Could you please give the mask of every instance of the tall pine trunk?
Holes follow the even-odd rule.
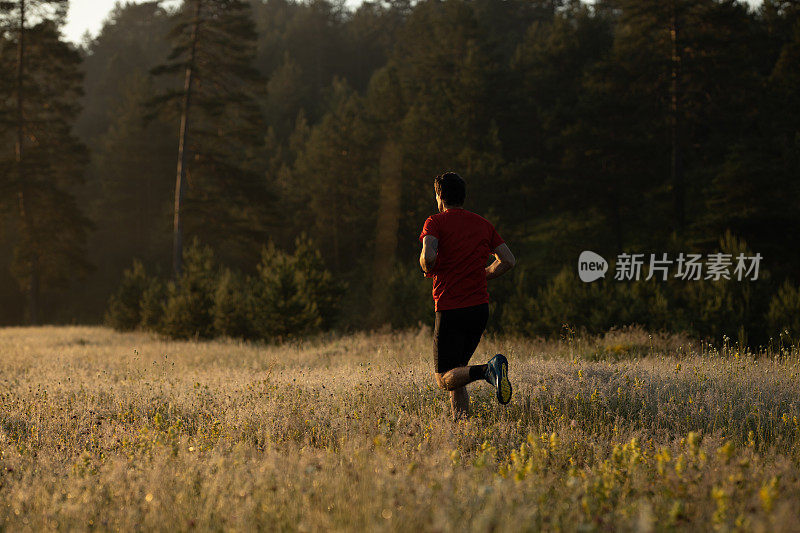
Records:
[[[685,187],[682,162],[682,155],[680,147],[680,105],[681,57],[679,43],[679,26],[677,2],[673,0],[671,4],[671,22],[670,26],[671,46],[671,73],[670,96],[670,132],[671,154],[670,169],[673,188],[676,231],[679,237],[683,234],[685,223]]]
[[[189,120],[197,43],[198,43],[202,0],[195,0],[195,17],[193,23],[191,39],[191,51],[185,73],[184,96],[182,110],[179,140],[179,147],[175,193],[173,239],[173,274],[176,281],[180,278],[182,267],[182,249],[183,245],[182,218],[182,206],[185,194],[187,140],[189,128]]]
[[[25,186],[27,178],[24,168],[24,139],[25,135],[24,112],[24,96],[23,92],[25,47],[24,35],[26,16],[26,0],[19,0],[19,10],[16,85],[17,131],[15,154],[18,176],[18,203],[21,226],[30,246],[29,281],[27,289],[28,311],[28,322],[33,325],[38,323],[39,268],[38,253],[32,223],[30,209],[26,209],[25,200]]]

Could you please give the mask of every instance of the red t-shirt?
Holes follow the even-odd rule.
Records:
[[[433,282],[433,295],[436,311],[468,307],[489,302],[485,269],[492,251],[504,242],[490,222],[478,215],[460,208],[450,208],[445,211],[426,218],[420,238],[421,242],[426,234],[436,237],[438,241],[438,250],[436,263],[432,272]]]

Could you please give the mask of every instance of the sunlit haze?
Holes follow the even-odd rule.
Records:
[[[145,0],[138,0],[131,2],[119,2],[119,0],[71,0],[66,25],[63,30],[66,39],[79,44],[87,31],[93,38],[97,34],[116,3],[140,3]],[[162,3],[165,7],[178,5],[180,0],[168,0]],[[360,0],[348,0],[347,5],[352,6],[360,4]]]
[[[118,0],[72,0],[70,4],[67,23],[64,29],[64,34],[69,41],[78,43],[82,41],[84,35],[87,31],[92,36],[96,36],[106,18]],[[179,0],[167,0],[162,5],[167,6],[179,4]],[[361,0],[348,0],[346,4],[352,7],[360,4]],[[746,0],[750,4],[755,6],[760,4],[762,0]],[[131,3],[140,3],[138,0]]]

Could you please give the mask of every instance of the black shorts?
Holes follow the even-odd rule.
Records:
[[[476,306],[435,312],[434,341],[434,360],[436,373],[444,373],[454,368],[467,365],[477,346],[486,327],[489,314],[489,305],[485,303]]]

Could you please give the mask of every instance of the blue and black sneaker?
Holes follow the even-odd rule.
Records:
[[[505,356],[501,354],[496,354],[492,359],[488,361],[485,379],[496,388],[496,394],[499,403],[505,405],[510,401],[512,394],[512,387],[508,377],[508,362]]]

